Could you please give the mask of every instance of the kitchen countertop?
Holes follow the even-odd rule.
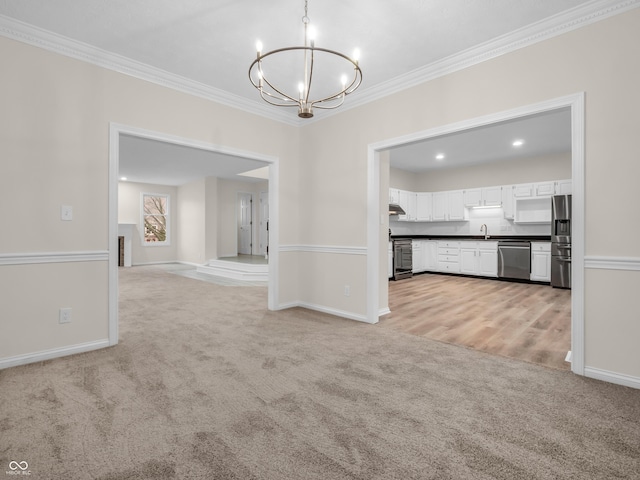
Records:
[[[400,239],[400,238],[407,239],[437,240],[476,241],[480,240],[484,241],[485,239],[484,235],[436,235],[391,235],[389,240]],[[552,237],[543,235],[531,236],[512,236],[490,235],[487,241],[515,240],[549,242],[550,242]]]

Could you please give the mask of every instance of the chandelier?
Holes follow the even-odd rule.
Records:
[[[293,46],[262,53],[262,44],[259,40],[256,45],[258,55],[249,68],[249,78],[254,87],[258,90],[263,100],[272,105],[284,107],[297,107],[299,118],[313,118],[313,108],[326,109],[333,109],[342,105],[346,96],[355,91],[362,83],[362,73],[358,63],[358,51],[352,58],[339,52],[315,46],[315,35],[308,16],[308,0],[305,0],[304,14],[302,21],[304,28],[304,46]],[[294,72],[287,73],[295,77],[281,78],[267,77],[265,70],[280,71],[292,67],[299,68],[296,80]],[[350,77],[346,74],[328,73],[329,70],[353,70]],[[316,100],[311,95],[315,74],[314,93],[318,91]],[[331,86],[333,81],[329,79],[333,74],[336,78],[336,88]],[[297,80],[298,88],[297,93],[291,93]],[[282,87],[282,83],[290,83],[292,87]]]

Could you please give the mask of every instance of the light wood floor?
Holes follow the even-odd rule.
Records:
[[[559,369],[570,369],[570,364],[564,361],[570,347],[571,327],[571,291],[543,285],[509,282],[490,279],[432,274],[421,274],[408,279],[389,282],[389,306],[391,313],[381,318],[379,325],[385,327],[449,343],[462,345],[490,353],[510,357]]]

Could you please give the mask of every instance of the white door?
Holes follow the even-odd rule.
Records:
[[[247,193],[238,193],[238,254],[252,254],[252,195]]]
[[[268,231],[269,213],[268,192],[260,192],[260,225],[259,238],[260,244],[259,253],[262,255],[268,255]]]

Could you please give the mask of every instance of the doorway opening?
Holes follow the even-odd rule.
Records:
[[[572,249],[571,334],[571,370],[578,374],[584,375],[584,163],[584,94],[580,93],[520,108],[444,126],[421,132],[376,143],[369,145],[368,158],[368,190],[369,200],[368,229],[368,321],[376,323],[380,314],[388,312],[389,296],[386,268],[381,267],[387,264],[388,248],[388,224],[385,220],[387,193],[380,188],[385,179],[381,171],[381,158],[388,162],[386,151],[392,148],[463,131],[560,109],[569,109],[571,113],[571,174],[573,190]]]
[[[109,136],[109,336],[109,345],[118,344],[118,324],[119,202],[119,189],[121,160],[123,149],[128,140],[134,139],[133,145],[150,145],[160,148],[172,148],[199,158],[189,158],[205,170],[196,171],[191,183],[193,190],[184,198],[181,213],[175,218],[192,216],[194,210],[200,213],[194,221],[184,221],[184,229],[189,231],[187,236],[192,240],[188,246],[197,253],[184,248],[178,253],[176,246],[179,240],[167,247],[176,248],[175,261],[181,256],[191,255],[194,263],[218,251],[217,213],[206,214],[205,207],[213,202],[215,207],[217,189],[216,178],[231,178],[235,175],[253,176],[251,172],[261,170],[261,178],[268,181],[267,194],[270,206],[270,223],[274,226],[269,233],[269,242],[274,248],[268,261],[267,284],[268,291],[267,298],[268,309],[275,310],[277,305],[278,279],[278,219],[279,163],[276,157],[230,148],[111,122]],[[146,161],[135,166],[132,182],[146,166],[152,174],[170,176],[177,160],[173,159],[173,165],[161,163],[162,155],[146,155]],[[220,163],[220,174],[214,174],[205,168],[212,167],[215,162]],[[162,181],[151,175],[147,183],[162,185]],[[208,242],[203,238],[206,234],[212,241]],[[235,193],[230,205],[236,203]],[[232,207],[231,211],[235,221],[235,212]],[[181,162],[180,167],[184,170],[185,165]],[[232,179],[227,184],[236,184]],[[209,179],[215,179],[210,186]],[[136,221],[132,221],[135,230]],[[232,226],[231,231],[236,235]]]

